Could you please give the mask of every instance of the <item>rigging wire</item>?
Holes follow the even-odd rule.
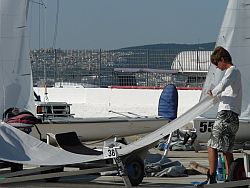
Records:
[[[56,12],[56,17],[55,26],[53,40],[52,47],[55,48],[56,44],[57,37],[58,31],[59,14],[60,6],[60,1],[58,0],[57,1],[56,7],[57,5]],[[38,2],[34,0],[30,0],[30,2],[40,5],[41,5],[46,9],[47,7],[44,1],[45,0],[39,0],[39,2]]]
[[[54,74],[54,84],[56,83],[57,71],[57,56],[56,47],[56,43],[58,31],[58,27],[59,13],[60,7],[59,0],[57,0],[56,16],[56,20],[55,24],[54,35],[53,40],[52,47],[54,50],[54,59],[55,57],[54,61],[55,65]]]
[[[56,17],[55,27],[53,41],[52,47],[55,48],[56,44],[57,37],[58,31],[58,27],[59,13],[60,7],[59,0],[57,0],[57,4]]]
[[[38,4],[39,6],[38,15],[39,13],[38,26],[38,45],[39,47],[37,48],[41,49],[41,28],[41,11],[40,7],[43,6],[46,11],[46,9],[47,7],[45,2],[43,2],[47,0],[40,0],[34,1],[36,0],[31,0],[29,1],[35,4]],[[54,32],[52,46],[53,49],[57,48],[56,47],[57,37],[58,33],[58,29],[59,15],[60,5],[59,0],[57,0],[56,7],[56,16]],[[44,83],[46,86],[47,82],[46,65],[45,61],[44,63]],[[44,31],[43,33],[45,34],[44,39],[46,41],[46,19],[42,20],[44,21],[43,26],[44,24]],[[56,66],[56,49],[55,51],[55,68]],[[56,71],[54,76],[55,78],[56,76]],[[46,42],[44,42],[45,47],[46,46],[45,44]],[[48,2],[47,3],[48,5]]]
[[[35,0],[30,0],[30,2],[32,2],[36,4],[38,4],[44,6],[44,8],[47,8],[44,2],[42,1],[44,0],[40,0],[40,2],[34,1]]]

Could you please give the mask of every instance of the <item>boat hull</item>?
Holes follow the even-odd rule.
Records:
[[[198,117],[193,121],[193,125],[196,130],[197,136],[197,140],[198,138],[199,142],[207,142],[211,133],[215,119],[210,119],[202,117]],[[241,142],[250,141],[250,136],[249,132],[250,128],[250,121],[240,120],[239,127],[239,129],[236,135],[236,142]]]
[[[83,141],[92,141],[96,140],[107,139],[114,136],[119,137],[123,137],[140,134],[148,133],[153,131],[168,123],[170,121],[160,117],[144,117],[132,118],[114,117],[106,118],[74,118],[60,119],[46,120],[41,124],[37,124],[38,129],[41,133],[42,139],[46,139],[46,134],[49,133],[54,133],[52,134],[61,133],[75,131],[79,137]],[[35,137],[40,138],[37,130],[33,128],[31,134]]]

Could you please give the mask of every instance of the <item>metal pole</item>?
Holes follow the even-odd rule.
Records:
[[[149,67],[149,49],[147,49],[147,54],[146,58],[147,64],[147,70]],[[148,72],[146,72],[146,86],[148,86]]]
[[[196,70],[198,73],[199,67],[199,48],[198,46],[197,53],[197,61]],[[198,76],[196,73],[196,88],[198,85]]]
[[[102,49],[100,49],[99,52],[99,68],[98,72],[99,82],[99,87],[101,87],[101,66],[102,58],[101,60],[102,53]]]
[[[55,86],[57,79],[57,51],[58,50],[54,49],[54,61],[55,65],[54,72],[54,86]]]

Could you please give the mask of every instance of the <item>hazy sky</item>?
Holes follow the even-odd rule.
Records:
[[[163,43],[195,43],[212,42],[216,41],[228,0],[59,0],[59,13],[58,22],[56,43],[55,47],[65,49],[97,49],[101,48],[106,49],[114,49],[132,46]],[[32,0],[29,11],[30,41],[30,45],[32,49],[52,47],[56,21],[57,0]],[[45,2],[46,8],[40,5],[34,2]]]

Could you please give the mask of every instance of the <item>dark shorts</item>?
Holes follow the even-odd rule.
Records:
[[[223,152],[232,152],[233,150],[234,143],[235,139],[235,136],[239,128],[239,121],[238,114],[235,113],[231,111],[221,110],[223,111],[218,112],[210,137],[208,141],[208,145],[209,147],[217,149]]]

